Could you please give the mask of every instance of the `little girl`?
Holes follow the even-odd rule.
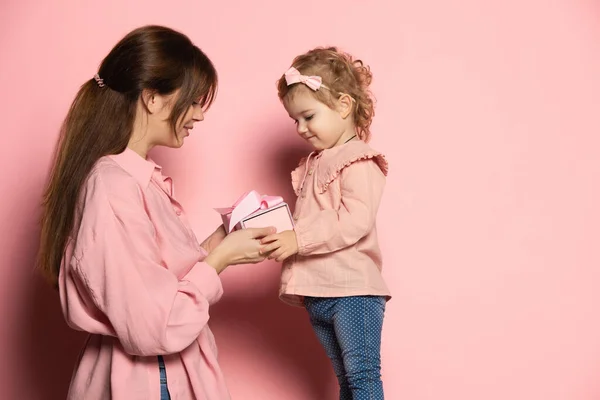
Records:
[[[334,48],[318,48],[295,58],[293,65],[278,82],[278,94],[286,110],[297,126],[297,133],[316,149],[292,173],[292,185],[298,197],[294,213],[295,229],[268,236],[262,240],[261,252],[278,261],[284,261],[280,292],[281,299],[289,304],[306,307],[315,332],[331,361],[340,385],[340,399],[384,399],[380,370],[380,354],[381,334],[386,301],[392,297],[381,275],[382,257],[377,238],[376,217],[385,184],[388,165],[383,155],[369,147],[370,129],[374,111],[369,89],[372,78],[369,68],[360,61]]]

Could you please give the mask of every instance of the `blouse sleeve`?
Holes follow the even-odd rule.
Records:
[[[337,179],[340,179],[341,203],[339,210],[325,209],[313,214],[309,217],[298,221],[295,228],[300,255],[313,255],[330,253],[355,244],[367,234],[374,226],[385,183],[385,177],[375,162],[371,160],[364,160],[355,162],[344,168]]]
[[[71,279],[81,283],[80,288],[66,287],[72,291],[84,290],[97,310],[87,310],[88,315],[97,321],[103,321],[109,328],[109,333],[118,338],[127,353],[134,355],[155,355],[175,353],[185,349],[197,338],[209,320],[209,307],[222,296],[222,284],[215,269],[201,261],[207,253],[199,251],[199,259],[185,261],[191,266],[187,274],[179,278],[166,268],[160,254],[153,226],[146,211],[141,189],[135,180],[125,173],[114,170],[107,175],[94,175],[88,180],[75,248],[68,267],[70,273],[76,275]],[[77,297],[83,294],[70,292],[68,296]],[[85,304],[78,298],[73,304]],[[99,311],[105,318],[95,315]]]

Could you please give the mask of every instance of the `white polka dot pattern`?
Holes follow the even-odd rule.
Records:
[[[305,297],[305,306],[309,314],[311,323],[316,334],[331,361],[340,386],[340,400],[384,400],[384,395],[380,372],[381,357],[380,359],[381,335],[386,301],[384,297],[374,296],[353,296],[349,297],[325,298]]]

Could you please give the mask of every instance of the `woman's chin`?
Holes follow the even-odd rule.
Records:
[[[174,139],[171,143],[169,147],[175,148],[179,148],[183,146],[184,145],[185,137],[187,136],[178,136],[178,137]]]

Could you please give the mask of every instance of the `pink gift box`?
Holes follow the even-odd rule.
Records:
[[[275,227],[278,232],[294,229],[291,215],[288,204],[284,202],[282,197],[276,196],[261,196],[257,191],[251,191],[241,196],[238,200],[232,207],[222,208],[214,208],[221,215],[225,229],[229,233],[237,229],[252,228]]]

